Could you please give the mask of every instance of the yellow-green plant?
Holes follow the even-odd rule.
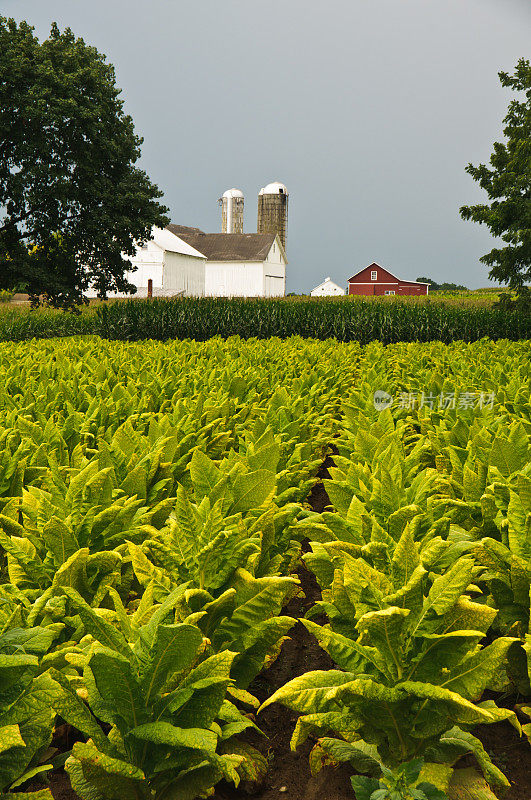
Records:
[[[263,771],[265,764],[258,751],[232,738],[255,724],[228,698],[234,684],[229,674],[236,653],[227,650],[207,656],[205,649],[207,643],[195,624],[173,622],[182,591],[174,592],[164,603],[153,606],[145,599],[133,615],[127,615],[116,594],[118,612],[113,625],[102,612],[92,609],[72,590],[67,590],[85,627],[86,635],[68,658],[82,673],[82,678],[71,677],[72,688],[80,687],[94,717],[111,726],[108,735],[94,727],[94,718],[87,720],[87,709],[71,694],[70,706],[61,709],[61,715],[92,737],[88,742],[75,744],[66,765],[73,787],[81,797],[91,800],[95,796],[113,800],[117,797],[146,798],[195,797],[207,792],[223,777],[237,785],[241,775],[252,777]]]
[[[342,569],[336,569],[337,592],[332,601],[341,609],[341,634],[334,629],[334,619],[324,627],[309,620],[303,622],[340,669],[311,672],[290,681],[261,706],[278,701],[301,713],[291,744],[294,749],[315,731],[324,734],[332,732],[340,739],[322,739],[314,763],[320,759],[345,760],[361,772],[377,772],[379,762],[391,767],[418,756],[425,758],[436,785],[446,790],[452,771],[451,766],[466,752],[474,753],[488,781],[506,786],[509,782],[491,762],[480,743],[470,731],[474,726],[509,719],[518,727],[514,713],[497,707],[492,701],[480,701],[485,688],[503,665],[514,638],[502,637],[483,647],[481,643],[497,612],[472,601],[467,593],[477,573],[473,559],[464,556],[439,576],[430,575],[422,563],[417,545],[407,525],[394,552],[390,572],[369,565],[365,559],[342,552]],[[352,610],[349,630],[345,611],[344,603]]]

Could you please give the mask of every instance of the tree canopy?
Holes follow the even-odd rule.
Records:
[[[440,284],[428,277],[418,277],[416,282],[429,283],[430,285],[430,291],[461,291],[469,289],[466,286],[453,283],[443,282],[445,283]]]
[[[525,285],[531,278],[531,66],[529,60],[519,59],[513,75],[503,72],[499,73],[501,85],[522,94],[510,101],[503,130],[506,141],[494,143],[489,166],[482,164],[478,166],[468,165],[465,170],[483,187],[492,203],[463,206],[460,211],[463,218],[486,225],[494,236],[500,238],[506,246],[494,248],[479,260],[491,267],[489,277],[506,284],[520,295],[529,294]]]
[[[110,291],[134,291],[124,274],[131,265],[127,257],[135,253],[135,244],[149,239],[152,225],[167,225],[166,209],[157,201],[163,194],[137,165],[142,139],[135,134],[132,118],[124,113],[120,91],[115,84],[115,71],[102,54],[66,29],[62,33],[54,22],[49,38],[39,43],[30,24],[0,17],[0,289],[23,284],[34,299],[43,294],[50,304],[67,307],[79,302],[91,284],[102,298]]]

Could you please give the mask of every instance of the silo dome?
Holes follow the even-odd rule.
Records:
[[[222,208],[222,233],[228,234],[239,233],[243,233],[244,195],[242,191],[234,187],[226,191],[218,201]]]
[[[261,189],[259,194],[265,194],[269,195],[274,194],[288,194],[287,187],[283,184],[277,181],[269,184],[262,189]]]
[[[288,208],[288,203],[289,197],[287,187],[281,182],[276,181],[268,184],[260,190],[258,198],[258,211],[257,232],[263,234],[278,234],[283,247],[286,249]]]
[[[236,188],[232,188],[224,192],[223,197],[226,198],[243,198],[244,196],[242,191]]]

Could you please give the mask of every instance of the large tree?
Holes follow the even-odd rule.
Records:
[[[0,289],[24,284],[33,299],[43,295],[51,304],[68,307],[80,301],[91,284],[102,298],[112,290],[133,291],[123,274],[130,266],[127,256],[134,255],[135,243],[147,240],[153,225],[165,226],[167,210],[158,201],[162,193],[136,165],[142,141],[135,133],[132,118],[124,113],[113,66],[107,63],[105,57],[67,29],[62,33],[54,23],[49,38],[39,43],[30,24],[0,17]]]
[[[460,209],[463,218],[487,225],[493,235],[502,239],[506,246],[495,248],[481,258],[482,262],[491,267],[489,277],[516,290],[519,295],[529,295],[525,285],[531,278],[531,66],[528,60],[520,59],[513,75],[503,72],[499,73],[501,84],[519,93],[510,103],[504,121],[503,131],[506,141],[502,143],[496,142],[490,160],[490,167],[482,164],[476,167],[469,163],[466,170],[487,193],[490,203],[467,206]]]

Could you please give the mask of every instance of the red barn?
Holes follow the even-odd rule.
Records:
[[[373,263],[361,270],[348,280],[348,295],[386,295],[417,296],[428,295],[429,283],[423,283],[401,280],[377,263]]]

